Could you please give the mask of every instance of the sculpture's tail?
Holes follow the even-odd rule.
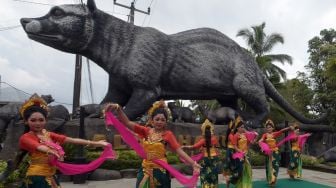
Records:
[[[269,96],[279,105],[287,112],[300,122],[302,123],[309,124],[318,124],[322,122],[326,121],[328,115],[327,113],[323,114],[321,118],[315,119],[309,119],[305,117],[301,114],[296,111],[280,94],[275,88],[271,82],[267,79],[265,75],[263,75],[263,80],[265,89],[268,96]]]

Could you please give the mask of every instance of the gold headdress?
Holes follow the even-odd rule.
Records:
[[[274,128],[275,128],[274,122],[270,119],[269,119],[265,122],[264,127],[267,127],[269,125]]]
[[[207,119],[206,119],[202,125],[201,127],[202,135],[206,134],[205,133],[205,129],[208,127],[210,127],[211,134],[214,134],[214,127],[212,123]]]
[[[296,129],[299,128],[299,123],[295,122],[294,122],[292,126],[292,127]]]
[[[231,129],[231,131],[234,127],[234,120],[230,120],[229,124],[228,125],[229,129]]]
[[[159,100],[161,101],[156,101],[148,111],[147,113],[149,117],[152,117],[153,114],[156,109],[161,108],[163,108],[167,113],[169,119],[170,117],[170,111],[166,105],[164,101],[165,100]]]
[[[38,95],[36,93],[32,95],[21,107],[19,111],[22,118],[23,116],[24,118],[24,113],[29,107],[33,106],[37,106],[47,111],[48,113],[48,106],[47,102]]]
[[[237,116],[239,117],[236,117],[234,125],[234,128],[238,128],[237,127],[241,121],[243,124],[243,118],[242,120],[241,116]]]

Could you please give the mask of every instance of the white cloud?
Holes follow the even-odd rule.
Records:
[[[15,86],[19,88],[27,89],[31,87],[36,87],[36,88],[41,86],[44,85],[48,86],[50,84],[43,79],[39,77],[32,72],[28,72],[22,69],[15,67],[11,66],[10,62],[7,59],[0,57],[0,64],[1,76],[2,80],[7,82],[10,84]]]

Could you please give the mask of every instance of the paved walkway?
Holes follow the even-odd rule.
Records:
[[[136,179],[132,178],[133,179],[124,179],[104,181],[88,181],[84,184],[74,184],[71,182],[62,182],[62,188],[131,188],[135,187],[135,183]],[[331,186],[336,188],[336,174],[327,173],[316,171],[303,169],[303,180],[304,180],[320,184]],[[263,169],[253,169],[253,179],[256,180],[265,180],[265,170]],[[280,168],[279,174],[279,178],[288,178],[288,176],[285,168]],[[175,179],[172,179],[172,188],[181,187],[181,183],[180,185]],[[219,180],[220,184],[225,182],[222,176],[220,174],[219,176]]]

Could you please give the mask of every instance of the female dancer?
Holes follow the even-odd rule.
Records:
[[[148,126],[142,126],[132,121],[130,121],[119,105],[110,103],[106,105],[105,110],[106,112],[111,111],[115,111],[120,121],[131,130],[138,134],[138,135],[142,140],[142,145],[147,155],[146,159],[143,160],[142,165],[138,174],[137,179],[136,188],[171,188],[171,180],[170,175],[167,170],[163,168],[159,165],[154,162],[155,159],[159,159],[163,161],[167,161],[166,154],[166,147],[167,145],[184,159],[192,166],[195,171],[200,171],[198,170],[202,167],[192,159],[182,150],[180,145],[177,141],[173,133],[166,129],[169,113],[168,109],[163,101],[159,101],[154,103],[152,108],[148,112],[149,120],[152,127]]]
[[[229,187],[230,182],[231,183],[236,185],[236,188],[251,188],[252,186],[252,170],[247,155],[250,143],[254,143],[254,140],[250,140],[249,136],[245,128],[244,123],[239,117],[236,121],[236,125],[234,133],[235,133],[233,140],[233,145],[236,153],[233,154],[233,158],[235,159],[235,168],[232,173],[232,175],[230,179],[227,183],[227,187]]]
[[[19,145],[21,149],[29,153],[30,161],[25,180],[21,188],[60,188],[60,185],[55,175],[57,169],[50,162],[50,157],[55,157],[59,160],[63,160],[63,150],[61,150],[58,144],[69,143],[83,145],[90,145],[98,147],[103,147],[108,145],[108,143],[104,141],[98,141],[98,142],[76,138],[72,138],[62,135],[47,131],[45,128],[47,122],[46,120],[48,113],[47,103],[41,98],[35,94],[27,101],[23,105],[20,110],[20,113],[25,123],[27,131],[19,138]]]
[[[289,127],[279,130],[281,131],[274,132],[275,128],[275,126],[272,120],[268,119],[265,124],[265,127],[267,132],[263,134],[260,140],[259,139],[259,144],[262,148],[262,144],[264,144],[265,142],[268,151],[264,153],[267,153],[265,165],[266,163],[266,178],[269,184],[269,185],[274,186],[277,180],[277,178],[279,170],[279,165],[280,157],[279,148],[277,147],[277,143],[276,138],[277,138],[282,135],[285,131],[287,131],[293,127]]]
[[[217,188],[218,186],[218,175],[220,171],[220,166],[218,157],[219,153],[216,147],[218,147],[218,141],[215,135],[214,134],[214,127],[212,123],[211,123],[207,118],[203,124],[202,123],[201,129],[203,138],[201,138],[198,142],[193,145],[186,146],[182,146],[183,148],[196,149],[200,149],[203,155],[203,157],[199,162],[199,163],[202,167],[200,173],[201,188]]]
[[[228,185],[229,181],[231,175],[232,177],[232,172],[234,171],[236,162],[235,159],[232,158],[233,153],[235,153],[235,149],[233,144],[234,140],[234,132],[236,124],[236,122],[238,122],[242,119],[238,115],[235,119],[230,121],[226,133],[226,137],[225,141],[226,147],[226,151],[225,160],[224,164],[223,175]]]
[[[294,129],[292,133],[288,136],[290,140],[291,149],[290,154],[290,163],[289,161],[288,171],[287,171],[291,179],[297,178],[301,178],[302,176],[302,161],[301,154],[304,144],[309,136],[312,135],[309,133],[301,135],[300,134],[299,125],[298,123],[294,123],[293,127]]]

